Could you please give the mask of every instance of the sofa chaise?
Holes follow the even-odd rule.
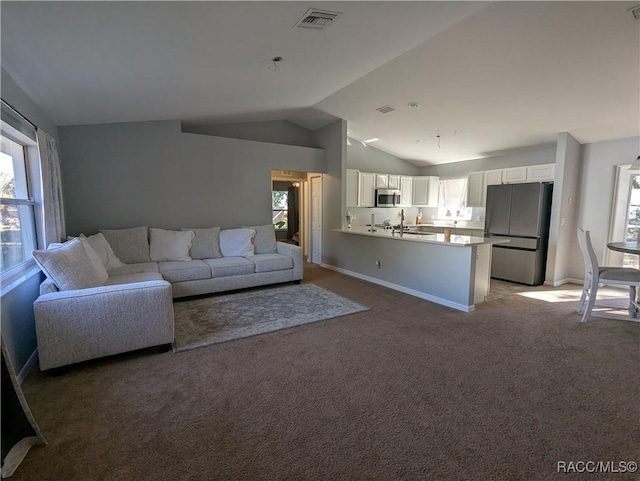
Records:
[[[114,230],[103,230],[89,238],[81,235],[62,244],[50,245],[48,250],[34,251],[34,257],[47,277],[40,286],[40,295],[34,303],[40,370],[46,370],[78,362],[148,347],[169,344],[174,341],[173,298],[215,293],[284,282],[300,282],[303,275],[302,251],[299,246],[276,241],[273,225],[222,230],[218,228],[170,230],[142,227]]]

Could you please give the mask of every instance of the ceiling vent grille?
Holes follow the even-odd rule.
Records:
[[[343,13],[339,12],[334,12],[311,8],[305,14],[293,27],[323,30],[330,26]]]
[[[640,19],[640,5],[637,5],[629,9],[627,10],[630,11],[636,20]]]
[[[394,108],[389,105],[386,105],[375,109],[379,112],[383,114],[386,114],[391,112],[395,110]]]

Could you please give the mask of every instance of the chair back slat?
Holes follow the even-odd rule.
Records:
[[[590,237],[590,232],[582,229],[578,227],[577,235],[578,233],[578,240],[585,264],[585,276],[590,278],[595,274],[597,275],[599,269],[598,264],[597,257],[593,248]]]

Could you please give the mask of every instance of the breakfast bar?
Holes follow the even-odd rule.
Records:
[[[490,290],[491,253],[493,244],[509,242],[499,238],[461,235],[429,234],[414,232],[397,232],[390,229],[372,229],[367,226],[354,226],[350,228],[337,229],[333,232],[342,234],[341,248],[349,254],[344,265],[338,266],[337,270],[434,302],[466,312],[474,310],[476,305],[484,301]]]

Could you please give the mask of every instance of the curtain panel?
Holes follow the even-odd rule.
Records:
[[[62,187],[61,171],[59,157],[55,139],[45,132],[38,128],[37,133],[38,148],[40,153],[43,196],[44,236],[45,236],[44,243],[45,247],[54,242],[64,242],[66,239],[66,234],[64,210]]]

